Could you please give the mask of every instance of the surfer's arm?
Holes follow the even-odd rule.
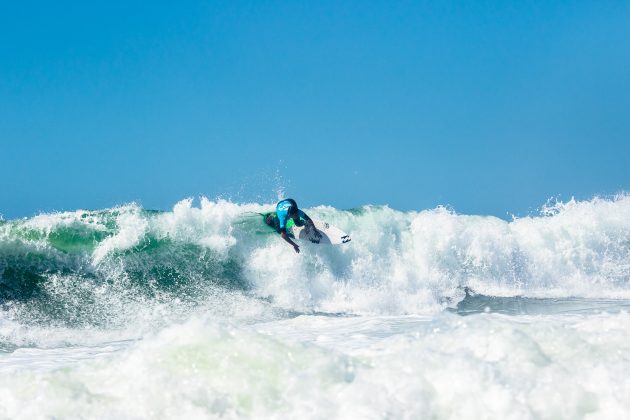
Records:
[[[285,241],[292,245],[296,253],[299,253],[300,251],[299,246],[295,243],[294,243],[286,232],[287,231],[281,231],[280,235]]]

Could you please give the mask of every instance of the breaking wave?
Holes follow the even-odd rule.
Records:
[[[125,325],[143,314],[184,314],[197,307],[243,312],[243,308],[259,305],[283,311],[394,315],[436,312],[463,300],[468,290],[488,296],[619,298],[630,298],[630,196],[623,195],[610,199],[574,200],[545,207],[539,215],[505,220],[487,216],[462,215],[443,207],[423,211],[401,212],[385,206],[368,205],[348,211],[322,206],[306,210],[311,216],[328,221],[352,235],[353,242],[335,247],[305,244],[299,256],[263,224],[259,213],[273,209],[273,204],[242,204],[204,199],[195,207],[192,199],[182,200],[169,212],[150,211],[133,204],[102,210],[42,214],[28,219],[0,221],[0,302],[5,314],[35,323],[67,325]]]

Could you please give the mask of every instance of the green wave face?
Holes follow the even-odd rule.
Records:
[[[217,252],[213,248],[191,238],[179,237],[180,231],[169,232],[157,228],[164,213],[142,210],[134,205],[110,210],[43,215],[27,220],[9,221],[0,225],[0,301],[5,310],[18,310],[20,316],[35,322],[48,323],[55,322],[61,325],[97,325],[106,324],[120,317],[121,308],[127,304],[132,308],[139,302],[150,304],[176,301],[188,306],[200,304],[215,289],[246,291],[248,287],[241,274],[240,262],[228,252]],[[202,232],[196,236],[203,238]]]

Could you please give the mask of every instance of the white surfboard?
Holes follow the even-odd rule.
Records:
[[[320,220],[312,219],[317,230],[322,236],[318,235],[310,229],[305,226],[300,227],[294,226],[291,228],[293,235],[296,239],[307,240],[316,244],[322,244],[337,245],[349,242],[351,239],[349,235],[338,228]]]

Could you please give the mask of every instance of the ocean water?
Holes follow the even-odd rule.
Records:
[[[237,204],[222,200],[180,201],[168,212],[149,211],[132,204],[104,210],[42,214],[28,219],[0,221],[0,419],[276,418],[353,419],[630,419],[630,195],[612,198],[565,202],[545,207],[539,215],[507,221],[492,217],[457,214],[445,207],[409,213],[382,206],[365,206],[347,211],[324,206],[306,210],[309,215],[330,222],[352,235],[352,242],[335,248],[304,243],[300,255],[264,226],[257,212],[269,211],[274,204]]]

